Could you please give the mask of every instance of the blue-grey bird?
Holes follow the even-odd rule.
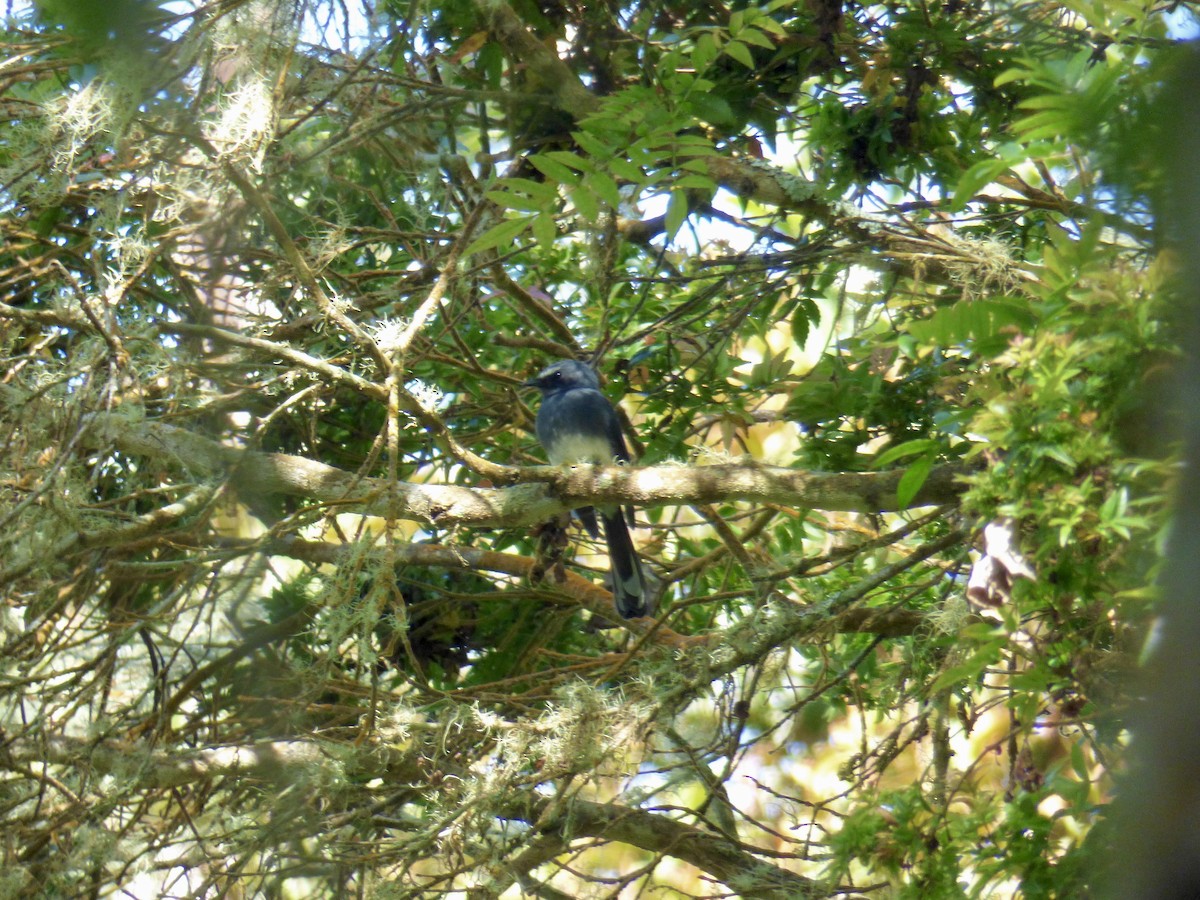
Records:
[[[614,461],[627,462],[630,458],[621,430],[616,410],[600,389],[599,379],[591,366],[575,360],[563,360],[546,367],[536,377],[525,382],[525,386],[538,388],[542,393],[542,402],[536,418],[536,431],[551,463],[557,465],[585,463],[611,465]],[[609,556],[613,594],[617,610],[625,619],[646,615],[646,590],[641,565],[619,506],[581,507],[576,512],[590,534],[599,537],[595,512],[599,512]]]

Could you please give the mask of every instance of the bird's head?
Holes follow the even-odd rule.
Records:
[[[524,382],[522,386],[539,388],[543,393],[580,388],[599,389],[600,385],[598,377],[592,367],[580,361],[567,359],[556,362],[546,367],[535,377]]]

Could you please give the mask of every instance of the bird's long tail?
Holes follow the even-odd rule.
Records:
[[[620,508],[615,507],[610,510],[599,509],[610,560],[610,567],[615,605],[619,614],[625,618],[637,618],[647,614],[645,583],[639,559]]]

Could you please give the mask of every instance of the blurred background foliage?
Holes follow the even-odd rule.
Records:
[[[1158,217],[1171,192],[1158,154],[1170,117],[1151,113],[1196,27],[1197,4],[1136,2],[655,3],[132,0],[95,4],[10,4],[0,74],[0,432],[0,598],[0,805],[4,896],[711,896],[714,889],[745,897],[1087,897],[1113,858],[1106,812],[1129,745],[1127,680],[1149,654],[1174,457],[1170,404],[1178,262]],[[575,528],[566,544],[504,510],[484,524],[387,505],[387,482],[503,489],[508,467],[541,464],[523,381],[551,358],[594,360],[642,463],[700,474],[717,464],[845,476],[840,493],[746,501],[732,483],[717,483],[718,502],[647,505],[635,536],[655,589],[656,621],[619,622],[604,587],[604,554]]]

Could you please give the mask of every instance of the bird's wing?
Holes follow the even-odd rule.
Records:
[[[621,428],[619,415],[609,400],[601,394],[607,408],[604,418],[605,427],[613,458],[621,462],[630,462],[630,456]]]

